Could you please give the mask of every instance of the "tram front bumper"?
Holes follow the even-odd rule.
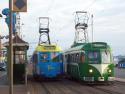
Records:
[[[98,81],[104,81],[104,77],[98,77]]]
[[[108,81],[114,81],[115,79],[115,77],[108,77]]]

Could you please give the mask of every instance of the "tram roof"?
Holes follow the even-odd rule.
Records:
[[[101,49],[110,48],[108,44],[107,46],[107,43],[103,42],[93,42],[89,43],[78,43],[71,46],[72,47],[67,50],[63,52],[67,52],[76,51],[83,50],[87,50],[98,49],[103,48]]]

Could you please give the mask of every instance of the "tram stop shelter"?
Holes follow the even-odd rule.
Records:
[[[25,84],[23,83],[27,84],[27,69],[26,64],[27,66],[27,51],[29,47],[29,46],[28,42],[26,42],[23,40],[17,35],[16,34],[13,38],[13,78],[14,84]],[[7,47],[7,62],[9,61],[8,55],[9,57],[9,51],[8,53],[9,49],[9,42],[7,42],[3,44],[5,45],[3,46]],[[8,69],[9,63],[7,63],[7,71],[7,75],[9,73]]]

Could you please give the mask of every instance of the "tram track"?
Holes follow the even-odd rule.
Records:
[[[125,87],[125,82],[117,81],[115,81],[115,85],[116,84],[124,85]]]
[[[69,91],[66,87],[62,86],[62,83],[57,82],[52,85],[60,91],[60,94],[71,94],[67,91]],[[61,84],[61,85],[60,86],[60,84]]]
[[[94,89],[102,91],[109,94],[124,94],[119,92],[118,92],[107,89],[96,87],[98,86],[88,86],[93,88],[94,88]]]
[[[69,81],[67,82],[63,82],[63,84],[61,84],[67,86],[67,88],[68,88],[74,92],[76,92],[73,94],[104,94],[106,93],[102,93],[102,90],[101,92],[90,87],[89,87],[86,85],[80,84],[82,83],[77,83],[73,81]]]
[[[51,94],[51,93],[47,87],[46,87],[44,83],[40,83],[42,87],[45,91],[46,94]]]
[[[61,94],[81,94],[82,92],[77,90],[73,88],[72,88],[71,84],[68,84],[67,82],[67,84],[63,82],[60,83],[58,82],[57,81],[57,85],[58,89],[63,93]],[[61,85],[60,86],[60,84],[61,84]]]
[[[125,83],[122,83],[122,82],[116,82],[116,83],[110,85],[110,84],[108,85],[106,84],[106,85],[103,85],[101,84],[101,85],[96,85],[96,84],[93,84],[93,85],[87,85],[87,84],[78,83],[83,86],[79,86],[79,88],[77,89],[78,91],[84,88],[86,90],[86,93],[88,91],[88,94],[99,94],[99,93],[96,93],[100,91],[101,92],[101,94],[124,94],[122,89],[120,88],[125,86],[120,86],[122,84],[122,85],[125,85]],[[73,85],[73,83],[71,82],[72,85]],[[75,88],[75,87],[72,87],[72,88]],[[110,86],[112,86],[110,87]],[[80,89],[80,88],[82,88]],[[75,82],[74,82],[75,83]],[[75,84],[74,84],[75,85]],[[123,88],[124,89],[124,88]],[[80,93],[79,94],[80,94]],[[82,93],[81,94],[82,94]]]
[[[28,90],[28,94],[49,94],[51,93],[47,93],[47,92],[43,86],[42,86],[40,82],[33,80],[35,79],[30,79],[28,82],[28,87],[27,85]]]
[[[124,90],[124,85],[125,83],[120,82],[116,82],[112,85],[88,85],[73,81],[65,79],[64,79],[57,81],[53,81],[49,80],[45,81],[41,80],[43,81],[38,81],[30,80],[29,83],[30,93],[28,94],[124,94],[125,88]]]

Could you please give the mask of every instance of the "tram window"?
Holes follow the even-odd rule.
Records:
[[[74,62],[75,58],[74,60],[74,55],[72,53],[70,56],[70,62]]]
[[[47,57],[47,54],[42,54],[41,57],[41,59],[47,59],[48,55]]]
[[[69,53],[68,55],[68,59],[67,60],[70,64],[71,60],[71,57]]]
[[[74,62],[74,54],[71,55],[72,59],[71,57],[71,62]]]
[[[78,64],[79,60],[79,55],[80,54],[76,53],[76,60],[75,60]]]
[[[88,54],[88,58],[91,59],[97,59],[98,58],[98,54],[100,53],[97,52],[89,52]]]
[[[40,61],[45,63],[46,62],[50,61],[48,59],[49,57],[47,53],[43,53],[41,54],[40,55]]]
[[[81,53],[80,60],[82,62],[86,61],[85,60],[85,56],[84,53]]]
[[[63,58],[61,53],[56,52],[52,52],[54,53],[51,53],[51,56],[52,62],[62,62],[62,58]]]
[[[103,51],[102,54],[102,63],[110,63],[110,55],[109,51]]]
[[[100,52],[93,51],[91,52],[89,52],[88,55],[88,59],[89,61],[87,62],[91,63],[95,63],[93,64],[98,63],[99,53]]]
[[[67,57],[67,61],[69,64],[70,60],[70,55],[68,53]]]
[[[73,55],[73,59],[74,61],[72,62],[76,62],[76,57],[74,53]]]
[[[70,62],[72,62],[73,61],[72,54],[70,56]]]
[[[73,62],[75,62],[75,54],[73,54]]]
[[[73,62],[76,62],[76,57],[74,53],[73,56]]]
[[[59,56],[59,62],[63,62],[63,55],[61,53]]]

